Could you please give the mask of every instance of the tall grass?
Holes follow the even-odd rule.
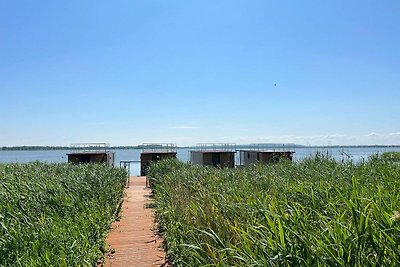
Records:
[[[121,201],[122,194],[127,174],[121,169],[112,169],[102,165],[84,165],[74,166],[66,164],[48,164],[35,162],[27,164],[10,164],[0,165],[0,266],[93,266],[103,253],[105,235]]]
[[[319,155],[297,163],[283,162],[271,165],[255,165],[241,169],[220,169],[190,165],[175,161],[163,161],[151,167],[150,175],[155,195],[156,215],[160,232],[163,234],[168,255],[176,266],[400,266],[400,166],[376,156],[368,162],[357,164],[351,162],[338,163],[329,157]]]
[[[384,152],[381,157],[385,160],[395,162],[400,162],[400,152]]]

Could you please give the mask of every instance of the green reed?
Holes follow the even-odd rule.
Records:
[[[103,165],[82,165],[76,166],[65,164],[48,164],[36,162],[27,164],[0,164],[0,266],[93,266],[103,253],[105,236],[111,222],[115,217],[122,198],[122,194],[127,174],[121,169],[113,169]]]
[[[364,163],[355,164],[351,162],[339,163],[327,156],[318,155],[297,163],[285,162],[269,165],[254,165],[246,168],[230,169],[221,169],[198,166],[193,166],[176,161],[163,161],[152,166],[150,174],[155,195],[156,215],[159,230],[164,237],[168,255],[176,266],[400,266],[400,166],[377,156]]]

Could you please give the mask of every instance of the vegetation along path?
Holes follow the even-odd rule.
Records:
[[[166,266],[165,254],[161,247],[161,238],[156,235],[153,231],[153,218],[152,209],[146,208],[145,205],[149,201],[150,189],[146,187],[146,177],[131,177],[129,188],[126,188],[126,194],[122,208],[121,220],[117,221],[112,224],[112,229],[108,236],[106,241],[109,245],[109,247],[113,253],[106,256],[105,262],[104,266],[108,267],[127,266]]]

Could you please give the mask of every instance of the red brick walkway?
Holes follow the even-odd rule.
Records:
[[[125,190],[126,194],[122,208],[122,212],[121,221],[112,223],[112,229],[106,240],[111,250],[115,250],[115,253],[106,256],[104,266],[109,267],[130,267],[139,266],[143,267],[150,266],[168,266],[165,262],[165,252],[160,248],[162,240],[153,233],[153,218],[152,209],[145,208],[150,193],[150,189],[146,188],[146,177],[131,177],[130,182],[130,187]]]

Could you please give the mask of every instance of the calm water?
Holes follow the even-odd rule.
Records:
[[[395,151],[400,152],[400,147],[363,147],[349,148],[329,147],[323,148],[307,147],[305,148],[296,148],[295,152],[294,160],[301,160],[318,152],[331,154],[336,160],[346,160],[350,159],[356,162],[366,159],[371,155],[377,153],[378,154],[389,151]],[[67,158],[66,154],[69,153],[69,150],[44,151],[0,151],[0,162],[8,163],[15,162],[24,163],[34,161],[57,162],[67,162]],[[120,150],[114,150],[115,154],[115,165],[118,166],[121,160],[140,160],[140,149],[131,149],[127,150],[124,149]],[[177,149],[177,158],[185,162],[189,160],[189,149]],[[140,163],[131,163],[131,175],[139,175],[140,171]]]

